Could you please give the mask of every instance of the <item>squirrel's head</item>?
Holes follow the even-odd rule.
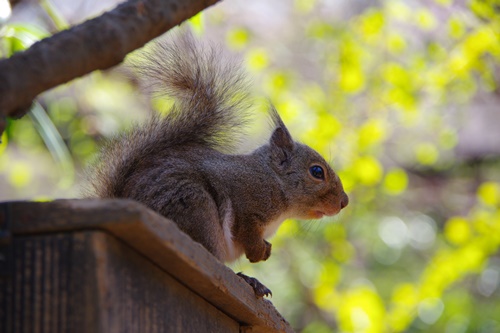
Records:
[[[271,136],[269,145],[271,166],[281,180],[290,204],[292,217],[304,219],[318,219],[325,215],[330,216],[335,215],[348,204],[348,197],[344,191],[341,181],[338,176],[320,154],[306,145],[294,141],[289,132],[281,120],[275,118],[276,128]]]

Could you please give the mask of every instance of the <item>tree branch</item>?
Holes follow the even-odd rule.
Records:
[[[22,0],[9,0],[9,2],[12,9],[16,4],[20,2]]]
[[[28,111],[33,99],[42,92],[58,85],[69,81],[98,69],[105,69],[120,63],[128,53],[142,46],[147,42],[220,0],[129,0],[100,16],[61,32],[34,44],[26,51],[18,53],[7,59],[0,60],[0,134],[4,131],[6,117],[21,117]]]

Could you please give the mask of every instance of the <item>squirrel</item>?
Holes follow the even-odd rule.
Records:
[[[266,239],[273,235],[282,222],[287,218],[312,219],[335,215],[348,204],[348,198],[338,176],[320,154],[311,148],[294,140],[274,107],[270,105],[269,112],[274,128],[268,143],[247,154],[236,154],[235,149],[247,122],[249,111],[248,83],[239,63],[225,58],[217,47],[196,42],[190,33],[182,33],[172,40],[155,42],[151,50],[142,54],[142,61],[135,64],[139,74],[150,79],[150,87],[155,91],[172,97],[176,101],[165,116],[153,115],[146,123],[112,139],[104,145],[91,173],[90,186],[93,195],[103,198],[129,198],[134,199],[173,221],[195,241],[201,244],[221,262],[232,262],[244,254],[251,263],[267,260],[271,253],[271,245]],[[268,296],[272,292],[254,278],[238,273],[252,287],[258,297]]]

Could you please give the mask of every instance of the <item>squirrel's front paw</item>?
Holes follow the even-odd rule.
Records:
[[[253,263],[267,260],[270,256],[271,252],[272,244],[271,244],[265,240],[263,240],[261,244],[258,244],[261,246],[255,246],[250,249],[246,251],[246,255],[250,262]]]
[[[265,240],[264,241],[265,247],[265,251],[264,256],[262,260],[264,261],[268,259],[270,257],[271,253],[272,244]]]

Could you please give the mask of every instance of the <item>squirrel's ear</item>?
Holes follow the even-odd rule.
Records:
[[[270,138],[270,143],[272,155],[277,161],[281,165],[287,162],[294,148],[295,144],[288,130],[284,124],[276,109],[271,104],[270,112],[271,118],[273,122],[276,127]]]
[[[274,130],[270,140],[271,152],[274,161],[281,166],[288,164],[291,155],[295,144],[288,131],[285,127],[279,127]]]
[[[276,128],[273,133],[270,140],[271,145],[276,147],[290,151],[293,150],[294,146],[294,142],[291,136],[286,127],[281,127],[281,126],[277,128]]]
[[[281,118],[275,107],[271,104],[269,112],[273,123],[275,127],[275,129],[271,137],[270,142],[272,146],[274,146],[291,151],[294,147],[294,142],[289,132]]]

